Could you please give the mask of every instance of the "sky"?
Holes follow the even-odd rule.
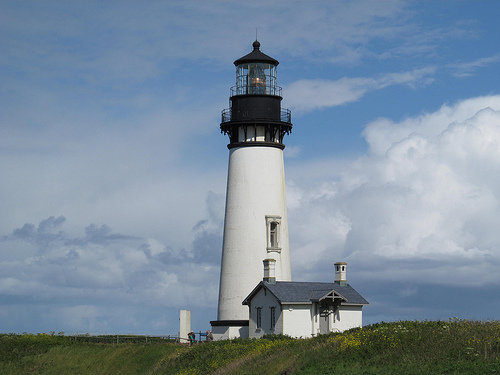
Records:
[[[158,335],[177,334],[180,309],[191,309],[193,330],[205,331],[216,318],[228,157],[227,138],[220,133],[221,111],[229,106],[230,87],[235,85],[234,61],[250,52],[257,35],[262,51],[278,60],[278,83],[283,89],[283,107],[292,110],[293,133],[285,137],[285,166],[293,281],[334,281],[334,262],[348,262],[347,281],[371,303],[364,308],[363,322],[435,319],[500,319],[500,48],[499,1],[426,1],[384,0],[334,1],[139,1],[123,0],[73,2],[3,0],[0,9],[0,332],[130,333]]]

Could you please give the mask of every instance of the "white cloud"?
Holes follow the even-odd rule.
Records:
[[[317,1],[314,6],[300,1],[284,2],[255,1],[251,3],[237,3],[224,1],[211,1],[209,6],[199,2],[182,2],[154,3],[143,6],[133,1],[105,4],[96,1],[83,4],[66,4],[50,1],[39,4],[18,4],[4,7],[5,23],[9,38],[15,42],[7,45],[1,58],[9,64],[23,62],[21,66],[36,74],[41,66],[64,79],[71,79],[75,69],[84,81],[103,86],[109,83],[140,82],[157,77],[162,72],[174,75],[184,60],[230,61],[250,48],[249,38],[254,38],[256,27],[265,51],[303,57],[311,61],[327,61],[334,64],[351,65],[373,57],[384,59],[389,55],[412,55],[435,49],[437,40],[453,37],[449,27],[424,28],[410,18],[415,13],[406,1],[396,0],[374,1],[362,0],[347,2]],[[374,48],[380,40],[385,42],[386,50],[382,52]],[[240,46],[238,53],[233,46]],[[459,29],[457,24],[451,29]]]
[[[398,73],[390,73],[377,78],[344,78],[334,81],[322,79],[308,80],[300,80],[291,84],[286,87],[287,97],[287,105],[300,113],[317,109],[342,105],[348,103],[357,101],[369,92],[382,89],[389,86],[396,85],[407,85],[411,87],[430,83],[431,77],[435,70],[434,68],[424,68],[408,72]]]
[[[452,75],[460,78],[465,77],[472,76],[477,69],[485,67],[489,65],[494,64],[500,61],[500,54],[496,54],[489,57],[480,58],[475,61],[448,65],[448,66],[452,71]]]
[[[292,184],[290,214],[291,219],[290,228],[297,229],[293,258],[302,279],[312,255],[320,263],[342,260],[351,261],[364,270],[361,279],[425,281],[445,285],[483,285],[491,283],[500,284],[500,278],[495,270],[500,262],[500,235],[497,229],[500,216],[500,97],[485,97],[467,100],[451,106],[444,106],[436,112],[397,123],[378,121],[368,125],[364,133],[372,151],[370,155],[326,170],[322,163],[324,179],[335,179],[320,186],[308,187]],[[330,270],[319,264],[325,273]],[[424,260],[423,269],[417,265]]]
[[[394,144],[404,139],[413,133],[419,134],[425,137],[434,137],[441,133],[454,121],[462,122],[472,117],[481,109],[488,108],[498,109],[500,105],[500,96],[485,96],[464,100],[452,105],[445,104],[438,111],[423,114],[417,117],[406,118],[398,123],[386,118],[382,118],[374,121],[367,125],[363,134],[369,146],[371,153],[380,156],[384,155]]]
[[[66,220],[63,216],[42,220],[37,226],[28,223],[0,238],[0,293],[3,299],[2,314],[15,308],[19,301],[31,306],[32,312],[48,307],[40,320],[42,325],[54,321],[49,315],[58,316],[57,329],[68,331],[106,332],[120,330],[119,324],[136,327],[116,318],[116,311],[111,311],[113,306],[118,309],[127,311],[124,315],[133,320],[139,318],[142,331],[155,329],[150,321],[158,325],[158,309],[178,310],[192,306],[202,309],[213,306],[217,298],[217,289],[221,244],[221,230],[222,220],[219,214],[221,202],[220,195],[209,193],[207,199],[208,217],[194,229],[182,249],[152,238],[147,239],[114,233],[107,225],[91,224],[85,228],[83,236],[72,236],[63,230]],[[176,333],[175,321],[168,320],[163,326],[170,329],[169,334]],[[150,320],[141,317],[149,307]],[[11,319],[8,323],[12,329],[15,319]],[[9,329],[3,324],[0,329]]]

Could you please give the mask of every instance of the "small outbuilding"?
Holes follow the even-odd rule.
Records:
[[[274,263],[272,259],[265,259],[264,264],[264,278],[244,300],[243,305],[249,306],[249,338],[257,338],[267,334],[282,334],[294,337],[309,337],[332,332],[341,332],[353,328],[362,326],[362,308],[369,303],[353,288],[346,282],[346,263],[342,262],[335,263],[335,283],[278,281],[273,277]]]

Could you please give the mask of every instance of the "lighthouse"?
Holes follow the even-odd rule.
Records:
[[[281,108],[282,90],[277,84],[277,71],[278,61],[260,51],[260,43],[256,40],[253,44],[253,51],[234,62],[236,69],[236,84],[230,91],[229,108],[222,111],[220,131],[229,137],[229,158],[223,242],[217,320],[211,322],[214,339],[248,337],[249,312],[243,301],[264,276],[264,264],[273,266],[273,281],[291,281],[291,272],[283,156],[284,136],[292,131],[291,111]]]

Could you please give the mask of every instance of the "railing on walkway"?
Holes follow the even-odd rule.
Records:
[[[291,112],[289,109],[281,108],[280,113],[280,121],[288,123],[291,123]],[[228,108],[221,111],[221,122],[223,123],[228,122],[233,120],[232,117],[232,109]],[[274,121],[277,119],[271,119],[263,118],[261,119],[254,119],[257,120],[261,120],[265,121],[267,120]]]
[[[230,88],[230,96],[245,95],[259,95],[282,96],[282,87],[278,86],[271,83],[276,81],[272,80],[266,80],[267,83],[261,86],[251,85],[237,85]]]

